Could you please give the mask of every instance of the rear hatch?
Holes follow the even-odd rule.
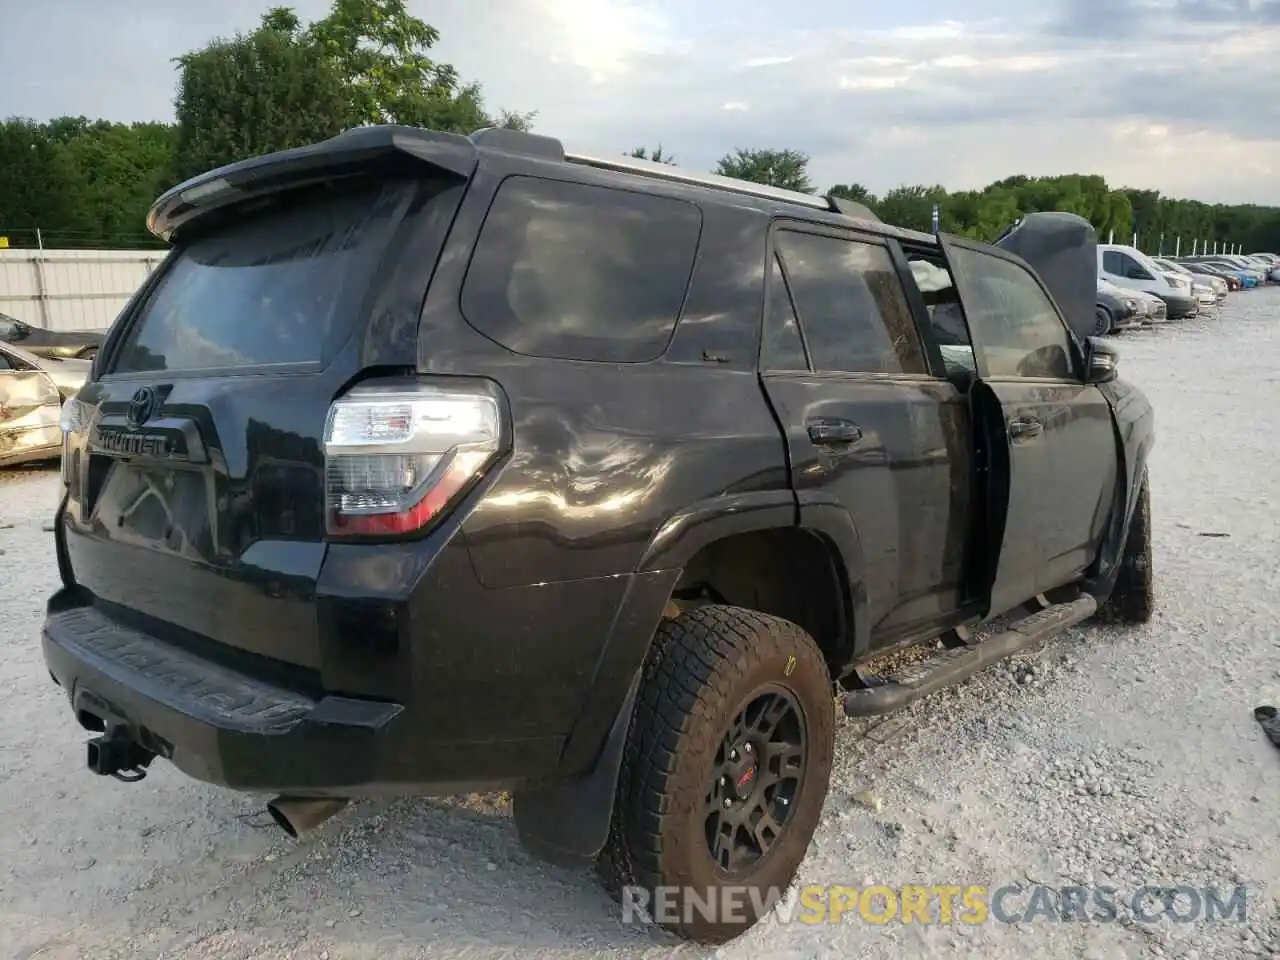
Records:
[[[325,465],[322,444],[329,403],[370,365],[413,367],[417,312],[435,260],[421,232],[435,231],[437,253],[452,213],[459,200],[465,178],[441,177],[354,177],[279,190],[237,210],[220,204],[217,217],[188,225],[156,279],[118,321],[104,350],[98,373],[63,411],[69,454],[63,463],[68,502],[63,531],[70,574],[105,614],[153,633],[213,642],[303,668],[318,669],[321,652],[313,596],[325,553]],[[407,245],[419,267],[409,272],[396,265]]]

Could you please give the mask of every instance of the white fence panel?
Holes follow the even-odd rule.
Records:
[[[0,250],[0,312],[33,325],[53,330],[105,330],[112,324],[121,309],[147,276],[166,255],[166,250]]]

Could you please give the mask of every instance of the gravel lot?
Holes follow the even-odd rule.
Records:
[[[836,925],[767,923],[714,954],[620,922],[620,913],[589,877],[541,866],[521,851],[506,809],[498,798],[358,804],[298,844],[267,826],[260,799],[222,792],[187,780],[162,762],[140,786],[96,778],[84,771],[84,738],[41,664],[37,639],[43,604],[57,579],[48,522],[58,486],[54,470],[0,473],[0,880],[0,956],[49,960],[78,957],[361,958],[512,956],[952,956],[1068,958],[1280,956],[1280,752],[1266,742],[1250,711],[1280,701],[1280,289],[1236,293],[1223,315],[1121,337],[1124,374],[1145,388],[1157,409],[1159,438],[1151,466],[1160,614],[1142,630],[1088,626],[925,702],[871,731],[845,727],[825,821],[801,873],[801,882],[832,884],[1111,884],[1125,894],[1144,885],[1248,886],[1248,922],[1134,923],[1122,906],[1117,923],[873,925],[853,915]],[[853,799],[865,790],[884,803],[879,811]]]

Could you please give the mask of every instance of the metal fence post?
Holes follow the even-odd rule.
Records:
[[[40,232],[38,227],[36,231],[37,243],[37,249],[33,257],[32,264],[35,275],[36,297],[40,320],[40,326],[46,329],[50,329],[49,303],[44,268],[44,251]]]

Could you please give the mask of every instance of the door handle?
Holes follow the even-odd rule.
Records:
[[[809,438],[814,444],[823,445],[848,444],[856,443],[863,438],[863,430],[859,425],[851,421],[835,418],[815,418],[807,421],[806,425]]]
[[[1012,419],[1009,423],[1009,435],[1014,442],[1027,441],[1039,437],[1043,432],[1043,424],[1039,419],[1027,417]]]

